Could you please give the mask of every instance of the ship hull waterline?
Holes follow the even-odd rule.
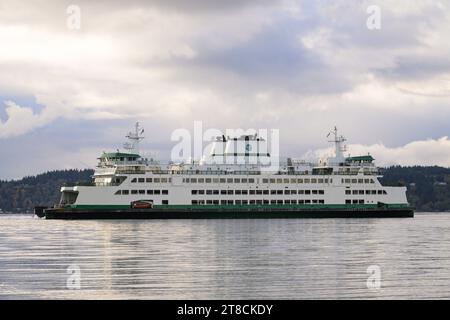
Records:
[[[334,218],[414,218],[414,209],[410,207],[403,208],[381,208],[359,209],[329,209],[325,208],[315,209],[272,209],[268,210],[263,208],[251,209],[180,209],[157,208],[147,209],[66,209],[57,208],[45,209],[42,216],[48,219],[64,219],[73,220],[96,219],[293,219]]]

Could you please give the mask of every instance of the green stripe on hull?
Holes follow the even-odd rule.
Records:
[[[155,205],[155,208],[191,208],[195,209],[200,208],[250,208],[282,208],[288,208],[311,209],[315,209],[313,208],[322,209],[369,209],[378,208],[377,204],[292,204],[263,204],[255,205],[250,205]],[[406,208],[410,207],[409,204],[387,204],[383,207],[390,208]]]
[[[154,208],[177,208],[181,209],[186,208],[194,209],[221,208],[233,208],[237,209],[244,208],[271,208],[275,209],[280,208],[315,209],[313,208],[322,209],[369,209],[378,208],[377,204],[261,204],[255,205],[250,205],[155,205]],[[130,205],[75,205],[66,206],[69,208],[76,209],[130,209]],[[382,207],[389,208],[406,208],[410,207],[409,204],[387,204]]]

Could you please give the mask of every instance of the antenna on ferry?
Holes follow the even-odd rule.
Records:
[[[144,134],[144,129],[140,129],[140,123],[136,121],[135,128],[135,132],[129,132],[126,136],[126,138],[130,141],[124,144],[124,148],[130,152],[131,153],[139,154],[139,142],[144,139],[143,132]]]

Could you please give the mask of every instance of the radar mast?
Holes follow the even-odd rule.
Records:
[[[135,126],[135,130],[134,132],[130,132],[125,136],[128,140],[128,142],[124,143],[123,147],[130,153],[137,154],[139,154],[139,142],[144,139],[143,132],[144,134],[144,129],[140,129],[140,123],[136,122]]]

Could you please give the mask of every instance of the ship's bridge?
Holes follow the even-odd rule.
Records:
[[[119,165],[134,164],[138,164],[143,162],[141,157],[137,154],[131,153],[125,153],[119,152],[107,153],[105,152],[98,158],[99,162],[99,167],[107,167]]]
[[[358,174],[377,176],[381,176],[382,174],[379,168],[375,166],[374,161],[375,159],[370,155],[361,155],[363,156],[346,157],[343,162],[330,162],[324,159],[319,162],[319,165],[313,168],[312,174],[325,175],[360,175]]]
[[[143,158],[139,155],[134,153],[129,153],[116,152],[112,153],[103,153],[101,157],[98,157],[99,161],[95,175],[115,174],[124,173],[144,173],[146,165],[148,165],[148,159]]]
[[[373,162],[375,159],[369,154],[370,155],[357,156],[351,157],[347,157],[346,159],[346,163],[350,165],[365,166],[374,166]]]
[[[375,160],[370,154],[357,156],[351,156],[345,157],[343,152],[347,151],[345,146],[343,143],[347,140],[343,136],[338,134],[336,126],[328,135],[327,137],[334,136],[334,139],[328,141],[335,144],[335,155],[324,159],[320,159],[319,166],[313,171],[321,173],[327,171],[340,175],[355,175],[359,174],[380,176],[380,170],[375,166],[374,161]]]

